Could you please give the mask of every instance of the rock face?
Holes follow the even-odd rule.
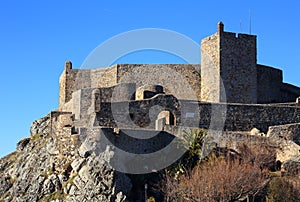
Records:
[[[87,144],[85,141],[79,140],[80,136],[72,126],[73,122],[71,113],[65,112],[53,112],[45,117],[33,122],[30,130],[31,136],[23,139],[18,142],[16,151],[0,159],[0,201],[65,201],[69,202],[84,201],[115,201],[119,202],[130,201],[142,201],[144,191],[140,188],[145,184],[135,177],[118,172],[111,167],[113,160],[114,152],[114,148],[108,146],[94,152],[90,147],[94,145]],[[233,137],[238,137],[234,142],[244,141],[249,143],[248,139],[262,138],[266,141],[269,139],[272,146],[277,149],[277,160],[283,163],[282,169],[288,174],[293,174],[300,170],[300,161],[299,156],[300,146],[297,144],[299,139],[299,124],[291,124],[272,127],[270,127],[266,136],[261,133],[256,129],[244,134],[227,134]],[[120,134],[121,132],[117,129],[111,129],[112,133]],[[151,180],[156,179],[152,175]],[[227,145],[228,141],[223,144]],[[235,148],[232,144],[231,148]]]
[[[60,131],[53,132],[51,121],[51,114],[45,117],[34,122],[31,127],[31,136],[20,141],[17,145],[17,151],[1,159],[0,160],[0,201],[91,201],[128,201],[128,197],[132,187],[131,179],[124,174],[117,172],[109,166],[109,155],[105,153],[112,151],[106,150],[100,154],[96,155],[92,153],[90,155],[82,157],[75,152],[64,157],[64,150],[67,146],[61,147],[61,138],[59,135]],[[78,142],[74,141],[68,141],[68,147],[75,148],[74,151],[78,150]]]
[[[275,136],[286,139],[286,140],[290,140],[294,142],[299,145],[300,145],[300,124],[298,123],[293,123],[295,124],[290,124],[274,126],[270,127],[268,133],[273,136]]]

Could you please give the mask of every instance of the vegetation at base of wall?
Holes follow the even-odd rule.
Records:
[[[201,153],[201,138],[198,138],[200,144],[192,144],[197,146],[189,148],[194,151],[187,152],[182,159],[181,159],[166,170],[165,178],[162,184],[162,190],[165,195],[165,201],[228,201],[245,200],[249,197],[255,198],[264,198],[266,194],[265,191],[268,184],[272,177],[269,172],[274,168],[275,160],[275,150],[268,147],[268,145],[262,144],[250,145],[250,146],[243,144],[238,146],[238,152],[224,148],[216,148],[203,160],[191,158],[196,154]],[[183,172],[177,172],[182,170],[182,166],[184,166]],[[191,163],[187,161],[191,159]],[[198,133],[202,134],[206,133]]]
[[[177,143],[182,145],[179,146],[183,146],[187,151],[182,157],[173,164],[166,169],[166,172],[171,176],[175,178],[176,178],[180,175],[186,173],[187,171],[192,169],[197,163],[199,161],[202,150],[202,146],[204,142],[207,135],[206,131],[203,129],[193,129],[189,132],[186,132],[186,131],[182,134],[182,138],[180,142]]]
[[[31,139],[34,141],[40,138],[42,136],[39,134],[33,134],[35,135],[31,136]]]
[[[154,197],[150,197],[145,201],[148,202],[155,202],[155,198]]]

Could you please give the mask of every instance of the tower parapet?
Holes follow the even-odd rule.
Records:
[[[218,24],[218,33],[220,33],[224,32],[224,26],[223,22],[220,21]]]
[[[70,61],[66,61],[65,64],[65,70],[68,71],[72,69],[72,62]]]

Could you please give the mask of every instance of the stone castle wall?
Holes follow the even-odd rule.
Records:
[[[278,69],[275,68],[262,65],[257,65],[257,84],[258,82],[257,91],[257,102],[260,103],[272,103],[276,102],[278,103],[282,101],[280,98],[281,98],[281,94],[280,90],[282,83],[283,76],[282,75],[282,71]],[[295,99],[291,100],[295,102]]]
[[[179,99],[185,99],[189,100],[191,99],[196,100],[200,100],[200,65],[184,64],[177,65],[175,64],[145,64],[147,65],[139,64],[119,64],[118,67],[117,79],[118,83],[136,83],[136,88],[151,84],[154,85],[159,85],[163,86],[166,93],[172,94]]]
[[[106,104],[103,103],[107,103],[108,105],[112,102],[117,102],[128,101],[134,98],[135,87],[135,83],[122,83],[117,85],[109,87],[99,88],[86,88],[75,91],[72,95],[72,100],[68,103],[63,106],[69,106],[70,104],[69,110],[71,110],[75,116],[75,119],[81,119],[98,110],[95,110],[96,107],[104,108],[101,106]],[[94,101],[95,103],[95,98],[93,98],[93,94],[94,90],[98,90],[99,94],[99,96],[97,104],[93,103]],[[95,106],[95,105],[99,105],[100,106]]]
[[[219,64],[220,60],[220,54],[217,50],[221,49],[220,48],[220,38],[218,34],[218,33],[215,34],[206,38],[201,41],[201,78],[208,78],[206,79],[201,79],[201,99],[202,101],[213,102],[218,102],[222,99],[220,90],[221,85]]]
[[[115,65],[111,67],[98,69],[65,69],[60,78],[60,106],[61,106],[70,101],[73,93],[81,89],[90,88],[105,88],[103,94],[109,91],[111,91],[108,89],[122,83],[135,83],[136,88],[149,84],[158,84],[164,86],[166,93],[171,93],[182,99],[187,99],[200,100],[200,72],[199,74],[200,65],[158,65],[154,64],[144,65],[125,64],[123,65]],[[118,96],[121,100],[122,90],[118,88],[121,94]],[[124,89],[124,85],[123,90],[127,90],[129,89]]]
[[[237,38],[235,34],[236,33],[222,32],[220,34],[220,50],[221,54],[220,63],[220,74],[223,81],[224,86],[226,94],[226,100],[221,100],[222,102],[226,101],[230,103],[257,103],[257,84],[256,57],[256,36],[252,35],[240,34],[239,33]]]
[[[174,116],[176,120],[176,124],[180,126],[192,127],[209,128],[216,130],[241,131],[249,131],[253,128],[257,128],[265,133],[269,126],[288,124],[300,122],[300,107],[281,105],[271,105],[231,104],[195,102],[183,100],[178,100],[172,96],[160,94],[150,99],[138,101],[107,103],[101,103],[101,110],[97,115],[98,125],[108,127],[131,128],[138,128],[155,129],[155,121],[161,111],[170,111]],[[160,108],[155,108],[155,106],[160,106]]]
[[[300,93],[300,88],[292,85],[290,84],[283,83],[283,75],[282,70],[258,64],[257,67],[257,92],[258,98],[257,102],[260,103],[278,103],[295,102],[296,98],[299,97]]]
[[[174,116],[177,124],[183,126],[207,128],[212,126],[211,119],[218,119],[223,114],[215,114],[216,109],[227,109],[227,116],[223,117],[225,122],[224,129],[236,131],[241,130],[249,130],[255,127],[264,131],[270,126],[274,125],[300,122],[299,115],[299,107],[293,104],[261,105],[255,104],[279,103],[294,102],[300,94],[300,88],[282,82],[282,71],[274,68],[257,64],[256,59],[256,36],[252,35],[224,32],[224,25],[219,23],[218,32],[206,38],[201,41],[202,66],[195,64],[118,64],[107,68],[91,69],[72,69],[72,62],[66,62],[65,69],[60,78],[60,111],[72,111],[76,120],[83,119],[92,114],[97,113],[97,126],[117,127],[116,118],[121,117],[121,127],[133,128],[140,127],[153,129],[159,113],[166,110]],[[217,121],[213,127],[221,124]],[[224,102],[231,103],[225,106]],[[164,123],[163,119],[158,123]]]
[[[76,91],[81,89],[90,88],[100,88],[109,87],[117,84],[117,67],[116,65],[111,67],[106,68],[92,69],[79,69],[65,68],[60,78],[60,105],[62,105],[68,102],[72,99],[72,94]]]
[[[238,36],[234,33],[224,32],[224,24],[219,23],[217,33],[202,40],[201,45],[201,62],[202,66],[201,73],[201,86],[202,90],[201,95],[202,101],[215,102],[246,103],[257,103],[257,81],[256,74],[257,76],[256,65],[256,35],[238,34]]]
[[[280,98],[279,98],[281,102],[288,102],[295,101],[295,99],[299,97],[300,93],[300,88],[292,85],[291,84],[283,83],[282,84],[280,90],[281,95]]]

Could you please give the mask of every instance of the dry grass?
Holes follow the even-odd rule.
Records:
[[[177,180],[169,176],[166,177],[165,185],[164,189],[166,201],[235,201],[249,195],[251,196],[256,194],[262,190],[269,183],[270,177],[268,167],[274,159],[273,151],[267,149],[260,145],[252,148],[242,145],[240,148],[240,155],[232,157],[233,156],[225,155],[218,157],[212,155],[208,161],[200,163],[187,174],[182,176]]]

